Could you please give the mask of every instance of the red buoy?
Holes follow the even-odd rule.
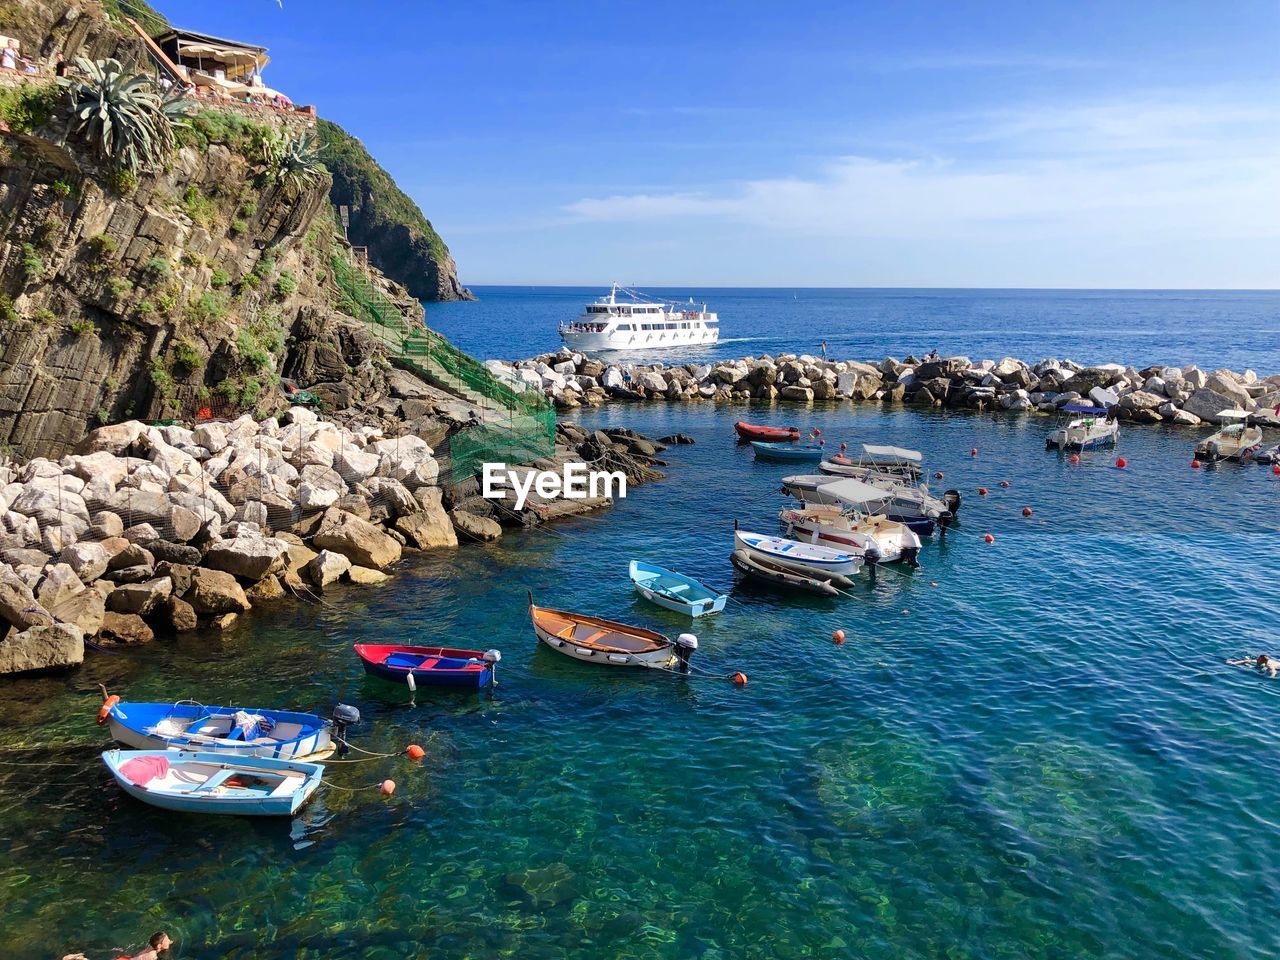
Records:
[[[1009,488],[1011,484],[1007,481],[1002,481],[998,484],[1002,488]]]
[[[993,535],[989,533],[984,535],[984,541],[988,544],[992,544],[996,541]]]
[[[944,478],[944,473],[940,471],[934,473],[934,478],[940,480]]]
[[[847,449],[847,443],[843,442],[840,445],[840,449],[842,453],[846,451]]]
[[[732,677],[733,684],[740,686],[744,686],[747,684],[748,680],[747,676],[741,672],[736,672]]]
[[[1024,507],[1021,514],[1025,517],[1030,517],[1034,514],[1032,508],[1028,507]]]
[[[1072,465],[1076,465],[1080,462],[1080,458],[1077,454],[1070,455],[1069,461]]]
[[[1126,458],[1121,457],[1116,460],[1116,467],[1120,469],[1124,469],[1127,465]]]
[[[931,581],[930,584],[931,587],[937,587],[938,583],[935,581]]]
[[[845,631],[838,629],[832,633],[832,641],[837,645],[843,644],[846,638]]]
[[[974,457],[978,456],[978,447],[973,447],[970,451],[970,457]]]
[[[1273,474],[1280,475],[1280,465],[1274,465],[1272,469]]]
[[[406,755],[415,762],[420,761],[425,757],[425,751],[420,745],[412,744],[406,748]]]
[[[388,779],[382,782],[380,786],[380,791],[382,795],[388,797],[392,795],[396,788],[395,781]]]
[[[1198,458],[1194,458],[1191,462],[1191,469],[1200,469],[1202,465]]]
[[[988,494],[988,489],[984,487],[979,487],[977,492],[981,495],[984,496]]]

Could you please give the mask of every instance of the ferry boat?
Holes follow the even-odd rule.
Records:
[[[718,316],[701,305],[655,301],[614,282],[608,295],[585,306],[582,314],[574,321],[560,326],[559,333],[567,347],[575,351],[654,350],[685,346],[714,344],[719,338]]]

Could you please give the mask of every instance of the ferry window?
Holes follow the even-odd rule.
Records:
[[[632,329],[631,324],[619,324],[616,329],[619,331],[629,331]]]

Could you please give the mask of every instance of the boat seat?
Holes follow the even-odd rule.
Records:
[[[690,584],[678,584],[680,585],[671,586],[666,588],[667,592],[674,594],[686,592],[690,589]]]
[[[422,666],[427,658],[422,655],[402,652],[398,652],[390,655],[385,659],[383,665],[390,668],[403,669],[416,669]]]

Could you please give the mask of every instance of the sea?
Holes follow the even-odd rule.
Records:
[[[1123,426],[1118,449],[1069,458],[1043,448],[1050,417],[870,406],[655,404],[581,411],[583,425],[694,438],[663,453],[665,480],[632,489],[613,509],[483,545],[407,558],[384,587],[332,587],[319,604],[261,604],[225,634],[190,634],[112,653],[94,652],[70,675],[0,681],[0,938],[6,958],[110,957],[164,928],[181,958],[432,958],[786,960],[805,958],[1266,958],[1280,954],[1280,812],[1276,798],[1280,680],[1225,661],[1279,648],[1280,477],[1260,466],[1190,467],[1197,430]],[[834,356],[871,357],[925,352],[1244,367],[1277,372],[1276,294],[731,291],[711,295],[735,354],[809,349],[826,338]],[[919,571],[885,566],[836,599],[782,593],[738,580],[729,562],[733,527],[776,532],[783,476],[806,468],[757,462],[732,431],[741,419],[821,429],[829,441],[894,443],[923,451],[931,488],[963,493],[958,524],[925,542]],[[124,698],[329,711],[341,701],[361,710],[349,762],[331,764],[318,797],[292,821],[200,818],[163,813],[122,795],[102,766],[98,683]],[[538,602],[700,638],[693,677],[575,663],[536,641],[526,613],[530,592]],[[554,320],[581,305],[588,291],[481,291],[479,303],[430,305],[428,318],[478,356],[522,357],[554,349]],[[358,641],[436,643],[502,651],[497,687],[484,694],[402,687],[366,677],[351,648]],[[637,597],[626,576],[631,558],[667,565],[730,594],[724,613],[692,622]],[[421,765],[397,755],[413,742],[427,750]]]

